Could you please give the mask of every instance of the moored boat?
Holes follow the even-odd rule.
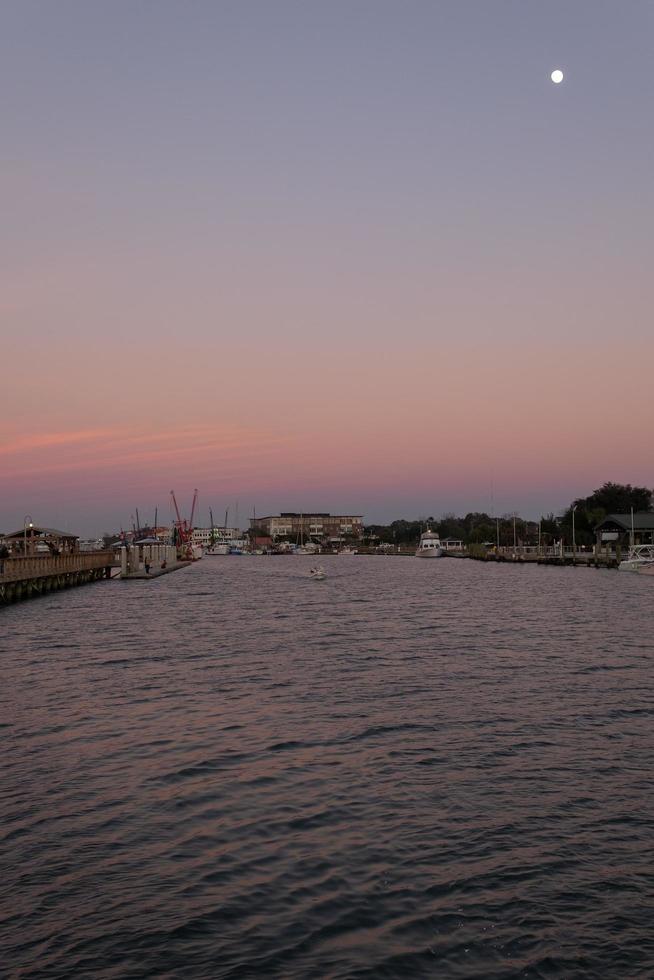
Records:
[[[222,543],[220,544],[216,543],[211,546],[205,551],[205,556],[215,556],[219,555],[223,556],[229,554],[229,545]]]
[[[428,528],[421,536],[417,551],[416,552],[416,557],[425,558],[438,558],[442,557],[444,553],[438,533],[435,532]]]
[[[619,563],[619,571],[639,572],[650,566],[654,566],[654,545],[647,544],[633,546],[629,551],[626,558]]]

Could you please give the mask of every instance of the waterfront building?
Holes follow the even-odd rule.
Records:
[[[463,540],[459,539],[451,538],[446,538],[441,540],[441,547],[446,551],[464,551],[464,545]]]
[[[337,542],[352,538],[360,540],[363,535],[363,515],[334,515],[323,512],[312,513],[282,512],[280,515],[254,518],[250,519],[250,529],[258,536],[267,536],[273,540],[288,539],[295,541],[307,541],[311,540]]]
[[[606,552],[616,553],[634,546],[654,544],[654,512],[648,511],[641,511],[633,514],[629,513],[608,514],[595,528],[597,553]]]

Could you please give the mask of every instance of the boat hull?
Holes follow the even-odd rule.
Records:
[[[631,548],[626,558],[620,562],[618,567],[620,571],[635,572],[641,572],[643,569],[654,565],[654,545],[638,545]]]

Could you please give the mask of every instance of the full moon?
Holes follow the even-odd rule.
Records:
[[[563,78],[563,72],[559,69],[555,69],[551,74],[551,80],[556,84],[562,83]]]

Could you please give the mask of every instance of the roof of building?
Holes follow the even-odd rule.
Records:
[[[632,517],[631,513],[623,514],[609,514],[596,526],[595,531],[617,526],[626,531],[630,531],[632,527]],[[654,530],[654,512],[650,511],[643,512],[634,512],[633,517],[633,526],[634,530]]]
[[[259,517],[249,519],[251,524],[256,524],[267,521],[289,518],[297,518],[305,521],[309,521],[314,518],[329,518],[333,521],[339,520],[345,517],[357,520],[362,520],[362,515],[353,515],[350,511],[342,515],[335,515],[325,512],[282,512],[278,515],[258,516]]]
[[[78,540],[80,536],[51,528],[46,528],[35,525],[27,525],[27,526],[5,535],[5,539],[17,538],[23,538],[26,534],[30,537],[46,537],[55,538],[61,540]]]

